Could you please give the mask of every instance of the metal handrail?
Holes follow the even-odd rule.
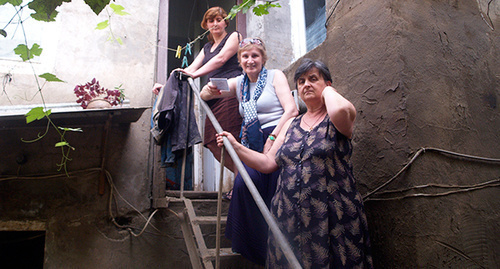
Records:
[[[229,154],[236,166],[252,196],[275,238],[278,244],[281,248],[287,260],[292,268],[302,268],[294,254],[288,242],[275,221],[263,200],[240,159],[229,141],[226,137],[223,137],[224,145]],[[199,91],[191,77],[188,77],[187,79],[192,89],[192,91],[198,98],[202,107],[206,113],[217,133],[221,133],[223,130],[207,104],[201,97]]]

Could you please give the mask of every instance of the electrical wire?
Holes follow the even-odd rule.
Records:
[[[337,6],[340,1],[341,0],[337,0],[336,2],[331,9],[332,10],[328,12],[330,13],[325,22],[325,28],[327,28],[328,24],[329,21],[335,10]]]
[[[168,237],[172,237],[164,234],[156,227],[150,223],[153,217],[157,213],[157,209],[148,217],[144,216],[140,211],[121,195],[121,194],[117,189],[113,182],[111,174],[105,168],[104,170],[106,177],[110,186],[110,194],[108,204],[108,213],[114,225],[119,228],[123,229],[127,229],[132,235],[137,237],[143,234],[148,226],[150,226],[160,233],[160,234]],[[112,205],[115,194],[122,200],[131,208],[139,214],[142,218],[146,220],[145,225],[141,229],[141,231],[137,234],[133,232],[132,227],[126,226],[121,225],[117,222],[112,210]],[[61,178],[73,177],[80,174],[85,174],[89,175],[93,173],[100,173],[103,169],[99,168],[90,168],[87,169],[70,172],[67,174],[57,174],[37,176],[14,176],[0,177],[0,181],[17,180],[47,180]]]
[[[363,196],[363,200],[390,200],[401,199],[409,197],[428,196],[437,196],[448,195],[453,193],[464,192],[464,190],[456,191],[452,191],[441,194],[415,194],[407,195],[402,197],[390,198],[368,198],[378,192],[392,182],[402,173],[423,153],[427,151],[432,151],[449,155],[462,158],[469,159],[477,161],[487,162],[500,163],[500,159],[492,158],[488,158],[454,152],[446,150],[430,147],[423,147],[418,150],[406,165],[397,173],[393,177],[370,192]],[[482,186],[468,188],[466,191],[476,190],[476,189],[493,186],[498,186],[494,185],[485,186],[481,185]],[[479,184],[484,184],[483,182]]]
[[[108,207],[108,212],[114,225],[118,227],[119,228],[123,228],[128,230],[132,235],[136,237],[140,236],[144,232],[148,225],[149,225],[163,235],[163,233],[156,227],[152,224],[150,224],[150,222],[153,216],[157,213],[158,209],[157,209],[147,218],[136,208],[121,195],[114,184],[112,178],[111,174],[106,170],[104,170],[105,173],[108,180],[108,184],[110,185],[110,193]],[[116,192],[119,197],[128,205],[133,209],[141,216],[147,221],[139,234],[135,234],[130,227],[122,225],[116,222],[116,219],[113,213],[112,208],[112,203],[114,195],[113,196],[113,191]]]
[[[466,192],[477,190],[489,187],[495,187],[500,186],[500,180],[496,180],[497,184],[482,185],[477,187],[470,188],[466,188],[461,190],[457,190],[439,193],[432,194],[424,193],[420,193],[410,194],[402,196],[397,197],[381,198],[368,198],[364,200],[365,202],[370,201],[382,201],[397,200],[401,200],[406,198],[415,197],[437,197]]]

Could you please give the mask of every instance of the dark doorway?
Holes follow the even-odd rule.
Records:
[[[24,268],[43,268],[45,240],[45,231],[0,231],[0,267],[6,269],[17,268],[15,269]]]

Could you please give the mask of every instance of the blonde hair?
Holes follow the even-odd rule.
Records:
[[[268,60],[267,53],[263,40],[259,38],[245,38],[240,42],[237,54],[238,56],[238,61],[240,62],[242,52],[250,50],[253,48],[255,48],[259,50],[262,56],[263,62],[263,67]]]
[[[205,30],[209,30],[207,25],[207,21],[210,20],[214,19],[218,16],[221,16],[224,20],[227,28],[228,25],[229,27],[229,20],[226,19],[227,15],[226,11],[221,7],[216,6],[211,8],[206,11],[204,15],[201,23],[201,27]],[[207,37],[211,43],[212,42],[214,41],[213,37],[211,33],[209,33]]]

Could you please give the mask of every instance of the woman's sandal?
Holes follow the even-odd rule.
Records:
[[[230,191],[223,194],[222,197],[225,201],[226,200],[230,201],[232,197],[232,190],[230,190]]]

